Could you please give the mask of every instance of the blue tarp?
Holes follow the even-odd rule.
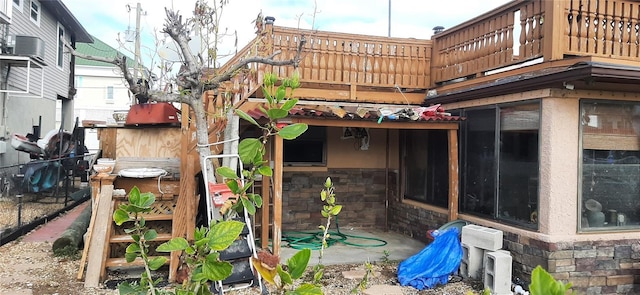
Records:
[[[459,239],[459,229],[453,227],[443,231],[433,231],[434,241],[417,254],[401,262],[398,267],[398,277],[399,281],[402,286],[411,286],[419,290],[436,287],[439,284],[447,284],[450,275],[456,273],[459,268],[463,255],[461,243]]]

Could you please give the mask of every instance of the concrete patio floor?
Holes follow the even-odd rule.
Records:
[[[406,259],[421,251],[426,245],[419,241],[407,236],[393,232],[376,229],[359,229],[345,230],[341,229],[339,233],[347,238],[341,242],[337,242],[325,249],[322,260],[322,264],[326,265],[339,264],[358,264],[366,262],[384,261],[386,259],[393,261],[401,261]],[[292,248],[287,246],[287,242],[283,240],[281,250],[281,261],[285,261],[299,251],[299,247]],[[314,265],[318,263],[319,250],[313,250],[309,264]],[[342,238],[342,236],[338,236],[334,232],[333,237]],[[358,237],[373,238],[377,240],[364,239]],[[283,234],[285,238],[287,234],[286,230]]]

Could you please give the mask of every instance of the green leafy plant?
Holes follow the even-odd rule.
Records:
[[[232,265],[228,262],[219,260],[219,253],[231,245],[239,236],[245,224],[241,222],[231,220],[212,223],[209,227],[200,227],[194,231],[194,242],[190,244],[187,240],[181,237],[174,238],[158,246],[156,252],[184,251],[184,257],[185,269],[188,273],[181,286],[176,287],[174,291],[160,290],[156,287],[162,279],[152,280],[152,273],[168,262],[165,256],[149,257],[150,246],[148,242],[157,237],[157,232],[153,229],[148,229],[143,214],[151,211],[156,197],[151,193],[141,193],[137,187],[133,187],[129,195],[128,203],[121,204],[113,215],[113,219],[118,226],[131,222],[130,227],[125,229],[126,233],[130,234],[134,242],[128,245],[125,252],[126,261],[130,263],[138,258],[142,259],[144,268],[139,283],[130,284],[126,282],[119,285],[119,294],[165,294],[188,295],[204,295],[211,294],[207,286],[208,282],[224,280],[232,274]]]
[[[332,218],[336,217],[340,212],[343,206],[336,204],[336,200],[333,186],[330,176],[325,181],[323,190],[321,192],[321,199],[324,203],[321,213],[323,217],[327,220],[325,225],[320,225],[319,228],[322,232],[322,241],[318,259],[318,263],[314,267],[314,281],[317,285],[323,277],[325,268],[322,263],[322,259],[324,255],[324,249],[328,247],[327,241],[330,237],[329,230]]]
[[[150,212],[155,201],[155,196],[151,193],[140,193],[140,190],[134,186],[130,192],[128,202],[121,204],[117,210],[113,213],[113,219],[117,226],[121,226],[126,222],[131,225],[123,231],[131,236],[133,242],[128,245],[125,251],[125,259],[129,264],[138,258],[142,259],[144,270],[141,275],[141,278],[138,284],[122,283],[119,287],[120,294],[152,294],[157,294],[158,291],[156,286],[162,279],[152,280],[152,271],[157,270],[167,262],[167,258],[160,256],[151,258],[149,255],[149,242],[157,237],[157,232],[153,229],[148,229],[143,214]]]
[[[373,270],[373,265],[368,261],[366,261],[364,265],[365,267],[365,274],[356,287],[354,287],[351,291],[352,294],[356,294],[365,290],[369,282],[369,278],[373,275],[374,271]]]
[[[256,269],[261,275],[266,282],[276,287],[278,294],[299,295],[316,295],[323,294],[322,290],[316,285],[308,283],[303,283],[295,289],[290,290],[294,284],[294,281],[300,279],[304,274],[311,256],[311,249],[301,249],[288,259],[286,264],[279,263],[279,257],[262,250],[258,255],[258,259],[253,259],[253,264]]]
[[[538,265],[532,272],[531,278],[531,282],[529,285],[529,291],[531,295],[555,295],[576,294],[571,288],[572,284],[570,282],[566,284],[560,281],[555,280],[548,272]],[[570,291],[572,293],[567,293]]]
[[[233,194],[239,196],[237,200],[227,202],[221,211],[225,214],[229,208],[236,212],[246,211],[252,215],[262,206],[262,197],[258,194],[248,192],[258,176],[272,177],[273,172],[267,160],[265,160],[266,146],[269,137],[277,135],[286,140],[293,140],[309,129],[305,123],[285,124],[280,124],[278,120],[286,118],[290,110],[297,104],[298,99],[292,98],[295,89],[300,87],[299,76],[297,72],[290,78],[282,79],[280,85],[276,86],[279,80],[276,74],[265,73],[262,89],[266,99],[266,104],[258,106],[261,114],[267,118],[267,122],[262,124],[240,109],[235,110],[237,115],[256,127],[263,133],[259,138],[244,138],[238,145],[238,154],[245,167],[250,167],[241,172],[245,180],[244,186],[239,181],[241,177],[237,175],[236,170],[225,166],[216,169],[216,173],[225,178],[225,182]]]
[[[391,263],[390,256],[390,251],[385,249],[384,251],[383,249],[383,257],[381,258],[382,262],[386,264]]]

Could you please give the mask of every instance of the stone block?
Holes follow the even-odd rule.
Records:
[[[503,238],[503,232],[499,230],[472,224],[464,226],[462,229],[461,240],[463,244],[491,251],[495,251],[502,248]]]
[[[512,258],[509,252],[505,251],[495,251],[493,252],[486,252],[484,259],[484,269],[485,271],[483,280],[485,289],[488,287],[492,295],[512,294],[511,289],[512,265]]]
[[[480,248],[462,244],[463,254],[459,272],[460,272],[460,275],[466,278],[482,279],[482,273],[484,254],[484,250]]]
[[[629,284],[633,284],[634,282],[634,276],[632,275],[613,275],[615,276],[611,276],[607,277],[607,283],[605,283],[609,286],[613,286]]]

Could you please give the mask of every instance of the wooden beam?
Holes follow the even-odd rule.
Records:
[[[329,89],[321,89],[299,88],[295,90],[295,96],[300,99],[306,99],[328,101],[335,101],[342,102],[346,101],[359,102],[365,102],[385,104],[414,104],[421,105],[426,97],[426,92],[414,93],[405,93],[386,91],[357,91],[355,86],[343,90]]]
[[[564,12],[565,10],[565,6],[568,5],[569,1],[543,1],[545,16],[544,14],[545,23],[543,27],[544,32],[543,49],[543,57],[545,61],[561,60],[564,56],[564,49],[565,44],[562,42],[564,34],[565,26],[567,26]]]
[[[196,156],[190,155],[182,158],[183,165],[181,169],[180,188],[172,218],[172,229],[171,238],[182,237],[188,240],[193,240],[193,232],[195,229],[195,218],[197,214],[197,197],[195,194],[195,188],[197,184],[195,182],[195,168]],[[181,251],[172,251],[170,255],[169,272],[169,282],[175,282],[177,271],[180,266],[180,259]]]
[[[305,123],[311,126],[343,127],[351,127],[379,129],[425,129],[448,130],[456,130],[460,127],[457,121],[451,122],[440,122],[440,121],[431,123],[425,122],[409,122],[405,121],[401,122],[395,121],[384,121],[379,124],[373,121],[345,120],[324,119],[304,118],[292,118],[291,123]]]
[[[459,185],[458,172],[459,168],[458,157],[458,139],[457,130],[449,130],[448,134],[449,150],[449,214],[448,218],[450,222],[451,221],[458,219],[458,196],[459,194],[458,189]]]
[[[282,231],[282,191],[283,157],[283,138],[276,135],[274,138],[274,162],[273,183],[274,187],[273,210],[273,238],[272,242],[273,246],[272,253],[278,257],[280,254]]]
[[[100,192],[95,201],[98,202],[95,210],[91,215],[96,215],[94,224],[91,230],[92,236],[89,247],[88,254],[87,268],[84,286],[90,288],[94,288],[99,286],[101,282],[101,275],[104,269],[104,264],[106,259],[108,246],[109,231],[112,221],[112,203],[113,185],[104,185],[100,188]]]
[[[271,178],[269,177],[263,176],[262,179],[261,195],[263,200],[263,205],[261,211],[261,248],[267,249],[269,245],[270,221],[271,192],[270,188]],[[267,161],[269,161],[273,158],[271,145],[273,144],[273,141],[268,141],[266,148]]]

